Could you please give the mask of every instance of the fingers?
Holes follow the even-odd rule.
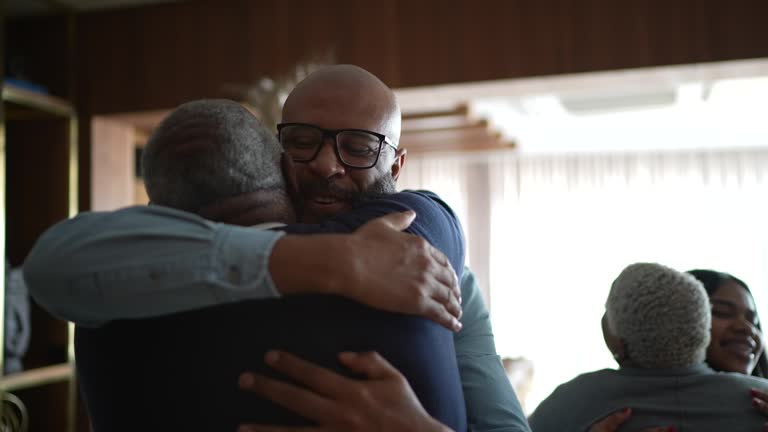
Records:
[[[459,302],[461,302],[461,292],[459,282],[455,272],[448,259],[442,252],[430,245],[431,255],[440,267],[434,272],[435,279],[442,284],[446,285]]]
[[[451,329],[458,332],[453,322],[461,318],[462,314],[461,299],[461,293],[460,288],[456,274],[448,259],[442,252],[425,242],[424,242],[429,250],[432,260],[436,265],[431,265],[428,271],[432,276],[437,285],[432,292],[431,297],[445,308],[447,313],[455,318],[451,322]],[[443,315],[441,311],[437,311],[438,314]]]
[[[382,379],[401,376],[398,370],[385,359],[376,352],[359,353],[349,352],[344,352],[339,354],[339,359],[341,363],[352,371],[364,374],[369,378],[374,379]]]
[[[459,289],[456,283],[456,277],[452,268],[438,267],[431,266],[431,270],[421,282],[431,285],[428,291],[429,298],[425,300],[426,304],[422,305],[422,309],[426,309],[427,316],[449,329],[456,332],[460,331],[461,327],[459,320],[463,313],[460,294],[458,296]],[[438,279],[441,271],[453,284],[445,283],[445,276],[442,281]]]
[[[460,319],[463,313],[461,305],[456,297],[451,295],[441,303],[442,305],[450,315],[456,319]]]
[[[408,211],[388,214],[384,216],[374,219],[374,223],[382,224],[390,228],[398,231],[402,231],[408,228],[416,217],[416,213],[410,210]]]
[[[455,315],[448,311],[448,310],[444,304],[432,298],[427,298],[420,307],[423,315],[427,318],[432,320],[446,328],[452,331],[457,332],[461,330],[462,325]]]
[[[239,379],[239,385],[241,389],[250,391],[281,406],[306,418],[320,423],[326,414],[332,411],[335,408],[332,402],[310,391],[285,382],[272,379],[261,375],[250,373],[243,373]]]
[[[768,394],[759,390],[755,389],[751,389],[752,401],[753,406],[765,416],[768,416]]]
[[[331,396],[340,394],[340,390],[347,388],[350,384],[350,380],[329,370],[306,361],[292,354],[286,352],[270,351],[265,356],[265,362],[271,367],[284,374],[298,383],[305,385],[319,394]]]
[[[614,432],[618,430],[619,426],[625,422],[631,415],[631,408],[625,408],[625,409],[609,415],[595,424],[594,423],[588,432]]]
[[[758,398],[765,402],[768,402],[768,393],[766,393],[757,389],[754,388],[750,390],[751,395],[756,398]]]

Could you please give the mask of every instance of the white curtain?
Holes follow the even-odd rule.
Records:
[[[640,261],[659,262],[678,269],[711,268],[731,272],[751,285],[759,311],[768,311],[768,214],[768,150],[729,150],[622,154],[518,155],[511,153],[476,155],[422,155],[409,158],[398,183],[401,188],[434,190],[453,207],[463,223],[468,240],[468,261],[479,279],[490,308],[498,350],[501,356],[524,356],[533,361],[535,373],[532,391],[525,404],[531,410],[559,384],[585,372],[615,365],[603,342],[599,322],[611,282],[627,264]]]
[[[420,189],[429,190],[436,193],[453,209],[460,221],[464,230],[467,245],[466,254],[466,263],[471,266],[477,278],[484,296],[488,302],[490,268],[488,258],[490,247],[490,211],[490,200],[486,157],[469,156],[465,154],[423,154],[409,157],[397,183],[400,189]]]
[[[558,385],[586,371],[615,366],[602,340],[599,323],[611,282],[627,264],[640,261],[660,262],[683,271],[694,268],[712,268],[733,273],[752,287],[757,305],[765,305],[768,279],[768,150],[741,151],[553,156],[503,156],[490,161],[491,208],[490,287],[493,301],[491,309],[498,350],[503,355],[522,355],[532,360],[535,368],[534,388],[527,402],[532,409]]]

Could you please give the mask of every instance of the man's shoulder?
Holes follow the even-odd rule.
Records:
[[[450,206],[437,195],[433,192],[424,190],[404,190],[388,196],[383,200],[388,200],[396,202],[416,212],[417,216],[415,223],[438,224],[450,224],[452,228],[460,230],[460,226],[456,215]]]
[[[393,194],[387,195],[385,199],[390,199],[413,205],[433,207],[437,207],[446,211],[453,215],[454,213],[450,206],[435,193],[431,191],[423,190],[404,190]]]
[[[372,206],[391,206],[409,209],[427,208],[442,209],[454,214],[449,205],[443,201],[438,195],[433,192],[424,190],[403,190],[397,192],[381,194],[371,196],[364,200],[358,202],[355,207],[358,208],[368,208]]]
[[[565,425],[574,429],[570,430],[581,430],[580,427],[588,425],[592,423],[591,419],[595,417],[595,408],[599,406],[603,409],[610,410],[608,406],[602,406],[607,396],[602,390],[604,381],[615,375],[615,370],[605,369],[579,375],[571,380],[558,386],[551,394],[540,403],[529,419],[529,423],[534,431],[557,431],[564,430]]]
[[[570,391],[574,389],[581,391],[583,388],[592,386],[596,383],[608,381],[613,379],[619,376],[617,370],[613,369],[603,369],[581,374],[575,377],[569,381],[558,386],[557,390],[564,391]]]

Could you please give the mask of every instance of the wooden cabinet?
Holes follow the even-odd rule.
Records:
[[[78,186],[77,119],[75,109],[65,100],[6,85],[2,89],[2,115],[0,119],[0,215],[0,248],[12,267],[20,267],[40,234],[53,224],[76,213],[78,209]],[[55,318],[30,301],[30,317],[31,335],[28,349],[22,360],[23,371],[0,377],[0,392],[5,398],[3,414],[13,411],[13,396],[5,397],[5,393],[11,393],[26,406],[30,432],[74,431],[78,404],[74,368],[73,327],[66,322]],[[0,280],[0,298],[5,298],[5,265]],[[4,309],[0,308],[0,326],[5,327]],[[0,357],[0,374],[4,370]],[[5,333],[0,330],[0,342]]]

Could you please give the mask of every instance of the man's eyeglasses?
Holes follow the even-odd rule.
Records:
[[[362,129],[343,129],[333,130],[321,128],[314,125],[299,123],[282,123],[277,125],[278,137],[284,149],[292,158],[296,162],[310,162],[316,158],[326,138],[330,138],[334,140],[336,154],[343,165],[352,168],[366,169],[375,166],[380,155],[383,143],[397,150],[395,146],[391,144],[385,135]]]

